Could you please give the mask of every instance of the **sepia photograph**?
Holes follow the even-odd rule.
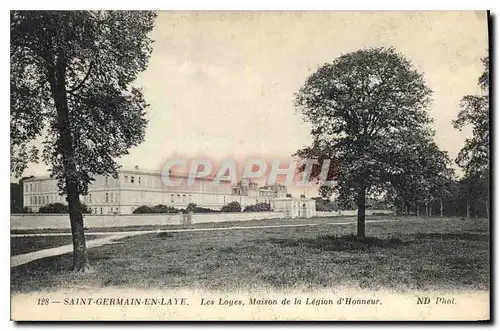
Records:
[[[491,278],[490,79],[491,13],[487,11],[278,11],[10,10],[10,283],[11,321],[490,321]]]

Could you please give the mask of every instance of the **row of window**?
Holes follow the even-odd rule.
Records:
[[[112,193],[105,193],[105,202],[107,203],[111,202],[111,203],[120,201],[119,200],[119,195],[120,194],[111,192]],[[88,194],[88,196],[85,196],[84,199],[84,203],[89,204],[93,203],[92,202],[92,194]],[[97,202],[99,201],[94,201]]]
[[[30,205],[42,205],[59,202],[63,203],[67,201],[66,200],[65,197],[58,195],[48,195],[46,196],[30,196],[29,201]]]
[[[106,212],[106,209],[102,207],[98,208],[90,208],[91,213],[94,214],[104,214],[102,213]],[[114,208],[112,207],[107,210],[107,214],[108,213],[117,213],[119,212],[119,208],[117,207]]]
[[[176,194],[171,194],[171,203],[180,202],[192,202],[192,195],[190,194],[186,196],[185,194],[180,194],[174,195]]]
[[[136,177],[134,176],[130,176],[130,183],[132,184],[136,183]],[[129,176],[125,175],[124,178],[124,183],[129,183]],[[141,185],[141,177],[137,177],[137,184]]]

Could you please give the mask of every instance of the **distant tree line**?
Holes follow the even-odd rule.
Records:
[[[203,213],[226,212],[249,212],[270,211],[270,205],[265,203],[259,203],[252,205],[246,206],[243,210],[239,202],[233,201],[223,206],[220,210],[216,210],[202,207],[198,206],[194,203],[189,203],[185,209],[162,205],[152,206],[148,206],[144,205],[137,208],[132,212],[135,214],[162,213],[180,213],[178,212],[186,213],[190,212],[197,213]]]

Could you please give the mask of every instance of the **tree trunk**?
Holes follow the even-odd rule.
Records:
[[[49,68],[49,80],[51,84],[52,94],[57,112],[57,126],[59,134],[58,141],[58,147],[62,156],[63,169],[65,181],[73,244],[73,271],[78,272],[90,271],[90,266],[87,252],[85,239],[83,217],[80,205],[78,186],[78,176],[74,156],[73,138],[70,125],[68,103],[66,93],[65,70],[65,64],[64,55],[59,54],[55,67]]]
[[[442,218],[444,213],[443,210],[443,201],[441,197],[440,202],[440,217]]]
[[[425,208],[426,215],[428,218],[430,214],[429,211],[429,205],[426,201]]]
[[[431,217],[432,217],[433,202],[431,202],[429,206],[428,216]]]
[[[470,202],[468,197],[467,196],[466,203],[466,217],[469,218],[470,218]]]
[[[364,188],[358,190],[357,199],[357,210],[358,208],[357,217],[357,239],[361,240],[365,238],[365,220],[366,198],[366,192]]]
[[[418,218],[419,214],[419,207],[417,204],[416,209],[416,215]]]
[[[488,197],[485,201],[486,215],[486,216],[489,220],[490,215],[489,217],[489,199]]]

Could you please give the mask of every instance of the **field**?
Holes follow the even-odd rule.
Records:
[[[20,254],[23,254],[49,248],[65,245],[72,244],[72,237],[67,235],[56,235],[52,236],[47,236],[25,237],[11,237],[11,254],[12,256]],[[86,238],[87,240],[91,240],[102,236],[87,235]]]
[[[341,224],[355,221],[355,218],[312,219],[299,221],[285,220],[280,222],[286,224],[299,222],[317,224],[313,226],[272,228],[228,229],[215,231],[147,233],[121,239],[112,244],[89,249],[89,255],[94,271],[88,274],[74,274],[68,271],[71,266],[71,254],[50,257],[34,261],[11,269],[11,287],[14,292],[28,292],[38,290],[86,289],[107,287],[172,289],[190,287],[210,290],[295,289],[320,289],[346,286],[365,289],[420,290],[458,290],[473,289],[488,290],[490,286],[489,245],[489,221],[484,219],[434,218],[417,218],[385,217],[367,223],[367,239],[363,242],[355,241],[355,224]],[[239,222],[238,226],[247,226]]]

